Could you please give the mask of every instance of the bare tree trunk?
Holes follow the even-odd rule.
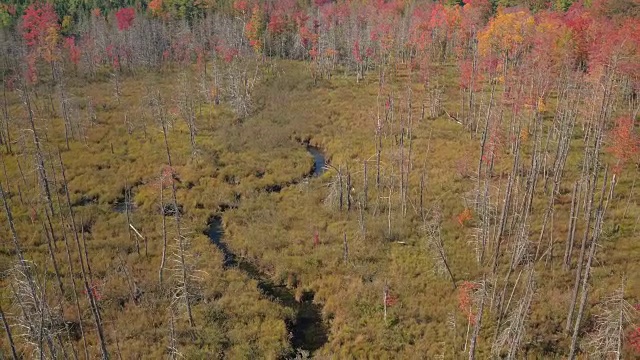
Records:
[[[167,237],[166,224],[164,204],[163,194],[164,184],[164,178],[161,173],[160,180],[160,208],[162,219],[162,229],[163,245],[161,263],[159,271],[159,283],[162,288],[163,282],[163,272],[165,267],[167,244]],[[170,180],[173,181],[173,179]]]
[[[401,129],[400,141],[399,143],[400,151],[399,168],[400,176],[399,189],[400,211],[401,215],[404,215],[404,209],[405,205],[404,202],[405,198],[404,193],[405,178],[404,163],[405,159],[404,150],[404,135],[405,131],[403,126]]]
[[[123,272],[124,272],[125,278],[126,281],[128,286],[131,298],[131,301],[136,305],[138,301],[138,297],[136,295],[136,290],[135,281],[132,281],[125,261],[122,258],[121,254],[118,251],[117,255],[119,262]]]
[[[591,183],[591,178],[587,182],[587,195],[588,197],[587,202],[586,215],[587,219],[586,223],[580,252],[576,266],[576,276],[569,309],[565,329],[566,333],[570,331],[573,320],[573,312],[574,312],[578,294],[579,286],[582,275],[583,263],[591,224],[592,214],[592,206],[594,195],[595,183]]]
[[[579,331],[588,295],[589,285],[588,283],[590,274],[591,266],[596,251],[597,245],[602,229],[605,211],[606,209],[603,205],[607,183],[607,168],[605,171],[601,193],[600,202],[595,215],[596,220],[591,240],[589,253],[582,280],[582,293],[573,331],[570,348],[569,359],[572,360],[575,358]]]
[[[343,243],[343,260],[346,265],[348,262],[348,256],[349,252],[347,240],[347,236],[346,232],[344,232]]]
[[[4,143],[7,153],[12,153],[11,144],[11,139],[10,128],[9,126],[10,122],[8,110],[8,105],[6,93],[6,83],[3,78],[3,110],[4,124],[4,128],[5,134]]]
[[[41,311],[37,299],[35,282],[32,275],[32,272],[24,257],[16,230],[14,225],[13,216],[8,201],[9,200],[4,191],[1,182],[0,185],[0,197],[3,201],[4,209],[11,232],[15,250],[18,260],[19,272],[25,278],[28,295],[27,295],[32,301],[35,308],[36,312]],[[27,327],[30,334],[35,334],[35,329],[29,312],[23,305],[19,291],[15,289],[12,281],[11,285],[17,301],[22,311],[23,317],[26,322],[25,327]],[[44,351],[40,342],[39,343],[39,349],[41,353]]]
[[[170,312],[169,331],[169,349],[170,357],[172,360],[176,360],[178,357],[179,353],[178,353],[176,336],[175,333],[175,323],[174,319],[173,306],[171,306],[169,312]]]
[[[362,208],[363,210],[367,208],[368,194],[368,187],[367,168],[367,160],[363,161],[363,195]]]
[[[67,202],[68,211],[71,219],[72,229],[74,236],[78,255],[80,260],[81,270],[85,291],[87,295],[97,329],[103,359],[105,360],[109,358],[106,342],[103,330],[101,317],[94,294],[87,275],[79,238],[73,210],[70,199],[69,190],[68,190],[64,164],[63,165],[61,154],[59,153],[59,159]],[[87,257],[87,266],[90,266]],[[85,256],[87,250],[85,246]]]
[[[380,185],[380,170],[381,158],[382,142],[380,130],[377,130],[376,134],[377,138],[376,147],[376,186],[379,191]]]
[[[130,189],[128,185],[128,181],[125,179],[124,199],[127,224],[127,231],[129,238],[130,243],[132,239],[132,231],[131,227],[132,227],[130,211],[129,206],[131,200],[130,197]],[[140,255],[140,244],[137,236],[133,236],[135,239],[136,250],[138,255]]]
[[[454,276],[449,265],[445,250],[441,232],[440,213],[434,216],[435,219],[430,223],[423,225],[426,232],[428,244],[434,254],[435,261],[438,267],[437,270],[441,271],[444,270],[451,281],[454,291],[457,287]]]
[[[488,135],[489,127],[491,112],[495,90],[495,84],[492,84],[490,100],[487,110],[487,114],[485,122],[485,125],[482,137],[480,158],[479,158],[477,174],[478,188],[480,188],[480,184],[482,172],[482,164],[485,151],[485,147]],[[476,202],[477,204],[477,199]]]
[[[50,188],[45,169],[43,156],[41,148],[40,140],[35,126],[31,104],[30,98],[27,90],[25,89],[23,92],[23,100],[26,106],[27,114],[29,119],[33,137],[33,141],[36,148],[37,171],[40,178],[41,184],[45,193],[45,197],[50,210],[51,214],[55,213],[52,205]]]
[[[191,304],[189,293],[190,288],[189,283],[190,280],[187,271],[187,266],[185,256],[186,251],[183,237],[181,232],[180,217],[180,212],[178,206],[175,181],[171,178],[172,190],[172,195],[173,199],[176,229],[178,244],[179,257],[181,266],[181,280],[184,287],[184,300],[187,312],[190,327],[196,326],[192,315]],[[163,120],[162,124],[164,139],[169,167],[172,169],[172,164],[165,124]]]
[[[592,210],[598,176],[598,167],[597,165],[601,141],[602,133],[604,125],[604,117],[602,117],[594,134],[594,145],[592,149],[585,149],[585,156],[583,164],[583,177],[587,177],[586,210],[585,214],[586,218],[585,230],[577,265],[575,282],[565,328],[566,333],[570,331],[574,312],[578,294],[578,290],[582,273],[583,263],[590,231],[591,223],[593,217]],[[593,167],[590,177],[587,173],[592,166]],[[606,184],[604,184],[603,189],[605,188]]]
[[[352,206],[351,195],[352,184],[351,183],[351,175],[347,166],[346,190],[347,209],[348,213],[350,211]]]
[[[338,177],[339,187],[338,185],[339,191],[339,210],[341,211],[343,210],[344,192],[343,179],[342,168],[340,165],[338,172]]]
[[[119,360],[122,360],[122,356],[121,354],[119,338],[118,339],[117,331],[113,331],[113,334],[115,339],[116,345],[116,349],[118,357]]]
[[[585,273],[583,278],[582,287],[582,294],[578,311],[574,326],[573,333],[571,340],[570,351],[569,356],[569,360],[575,359],[578,336],[582,318],[588,294],[588,283],[590,272],[592,260],[595,254],[596,244],[595,238],[591,243],[589,254],[585,268]]]
[[[477,340],[481,327],[481,323],[484,310],[484,304],[486,295],[485,280],[483,279],[481,292],[482,291],[481,297],[478,314],[477,313],[474,330],[472,335],[469,350],[469,360],[475,360],[475,352]]]
[[[81,334],[85,356],[85,359],[89,359],[89,355],[86,337],[85,335],[82,316],[82,312],[80,307],[79,298],[77,292],[75,278],[75,274],[69,248],[68,239],[66,234],[65,227],[64,219],[61,212],[60,214],[60,218],[62,226],[62,233],[67,257],[67,261],[69,266],[69,272],[72,283],[72,287],[76,309],[76,312],[78,317],[79,329]]]
[[[44,221],[41,221],[43,232],[44,232],[51,261],[53,266],[61,296],[64,296],[64,289],[61,278],[57,261],[56,259],[54,250],[52,245],[52,241],[46,228]]]
[[[570,269],[571,263],[571,256],[573,249],[576,226],[579,213],[580,205],[579,207],[581,189],[580,188],[579,181],[576,181],[573,188],[570,215],[569,232],[568,232],[566,245],[563,264],[563,268],[566,272]]]
[[[2,320],[6,334],[7,334],[8,341],[10,345],[11,350],[13,359],[16,360],[20,359],[20,357],[18,357],[12,335],[11,329],[7,321],[1,306],[0,304],[0,317]]]
[[[423,220],[425,219],[424,204],[424,196],[425,178],[425,174],[423,170],[420,179],[419,202],[420,212],[420,216]]]
[[[520,139],[518,136],[516,139],[514,161],[511,173],[509,174],[507,186],[503,205],[498,229],[496,235],[495,244],[496,242],[493,260],[492,275],[495,275],[497,270],[498,262],[500,255],[500,250],[502,239],[508,216],[510,210],[512,190],[517,173],[519,164],[520,151]]]

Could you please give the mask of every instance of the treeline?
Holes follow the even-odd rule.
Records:
[[[115,12],[121,8],[131,7],[142,12],[148,11],[156,13],[158,8],[162,8],[163,15],[175,18],[195,19],[203,16],[212,11],[230,13],[233,8],[234,0],[119,0],[115,1],[101,0],[51,0],[50,2],[61,19],[68,17],[75,21],[86,16],[93,10],[98,9],[103,13],[107,14]],[[533,11],[537,11],[551,7],[558,10],[565,10],[574,2],[570,0],[557,0],[553,2],[547,2],[539,0],[491,0],[494,10],[500,6],[507,7],[522,5]],[[0,7],[0,25],[8,26],[18,21],[19,17],[29,5],[41,2],[28,0],[7,0]],[[296,0],[295,4],[304,9],[334,1],[311,0]],[[618,11],[627,11],[635,4],[630,1],[618,1],[616,7]],[[444,3],[450,6],[464,5],[464,1],[448,0]],[[265,1],[265,3],[275,3],[278,1]]]
[[[156,0],[144,5],[123,3],[121,8],[107,8],[101,3],[82,3],[82,16],[71,15],[56,3],[6,4],[0,5],[0,18],[5,25],[3,47],[6,59],[25,60],[30,65],[28,71],[33,72],[37,60],[49,62],[65,60],[93,76],[99,64],[128,69],[158,67],[170,60],[190,62],[219,58],[228,62],[239,55],[246,55],[250,47],[260,55],[310,60],[318,76],[329,76],[337,64],[346,65],[360,77],[371,68],[396,62],[410,63],[413,68],[424,69],[434,61],[458,60],[463,77],[475,72],[477,65],[506,58],[513,63],[533,52],[554,52],[563,58],[555,57],[554,62],[568,61],[585,71],[596,63],[603,49],[601,42],[602,36],[612,36],[614,41],[635,32],[640,6],[617,1],[594,1],[588,6],[578,3],[569,7],[567,11],[555,10],[551,3],[548,9],[532,12],[525,6],[506,8],[485,0],[468,1],[464,4],[450,4],[426,2],[383,1],[359,3],[344,1],[316,1],[311,5],[292,0],[262,2],[239,0],[223,4],[183,3],[176,1]],[[190,7],[201,9],[198,16],[175,16],[177,12]],[[478,61],[480,52],[487,61]]]
[[[525,71],[545,71],[548,75],[591,74],[614,67],[613,71],[626,77],[625,90],[631,96],[637,87],[638,39],[628,35],[638,33],[639,21],[634,15],[640,6],[631,4],[623,10],[620,1],[595,1],[588,6],[578,3],[572,5],[566,12],[549,9],[533,13],[525,7],[497,7],[488,0],[467,1],[464,5],[449,5],[437,2],[345,2],[317,1],[310,5],[302,5],[294,0],[266,2],[235,0],[223,11],[207,10],[206,16],[188,19],[172,16],[176,3],[158,0],[149,3],[147,8],[125,7],[107,13],[96,7],[78,19],[60,15],[53,3],[36,3],[28,5],[21,14],[13,5],[4,4],[18,21],[2,31],[3,76],[5,86],[10,86],[20,78],[36,84],[40,73],[52,75],[63,70],[92,77],[109,72],[115,77],[124,71],[130,73],[194,64],[206,74],[207,63],[229,64],[222,67],[238,70],[230,78],[247,78],[248,68],[235,66],[248,58],[284,58],[308,61],[313,79],[329,78],[337,71],[347,70],[359,80],[372,71],[378,73],[405,64],[429,88],[430,75],[439,65],[455,63],[459,71],[462,111],[473,112],[474,92],[490,88],[493,81],[498,80],[509,90],[509,74],[520,75]],[[551,93],[546,86],[537,95],[529,94],[522,105],[544,103]],[[223,92],[217,75],[213,84],[206,85],[215,95]]]

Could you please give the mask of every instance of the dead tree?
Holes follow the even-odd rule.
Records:
[[[347,236],[346,232],[344,232],[343,241],[343,261],[346,265],[348,262],[348,258],[349,252],[347,240]]]
[[[604,120],[602,120],[597,129],[592,131],[588,131],[591,135],[587,134],[586,136],[593,136],[594,144],[592,148],[585,149],[585,154],[583,159],[582,174],[581,176],[586,183],[585,206],[585,214],[586,222],[580,251],[577,263],[575,280],[565,328],[566,333],[570,331],[573,320],[573,314],[574,312],[583,271],[584,259],[590,237],[592,221],[594,217],[593,210],[593,204],[595,195],[598,176],[598,159],[602,135]]]
[[[129,271],[127,267],[126,260],[123,259],[119,251],[118,250],[117,255],[119,262],[120,268],[122,272],[127,283],[130,294],[131,301],[135,304],[137,304],[139,300],[141,294],[136,284],[135,280],[132,279]]]
[[[362,205],[362,209],[366,209],[367,208],[368,194],[368,179],[367,174],[368,176],[367,169],[367,160],[363,161],[363,188]]]
[[[343,208],[344,198],[344,192],[343,177],[342,167],[337,168],[329,164],[325,165],[330,169],[334,169],[335,173],[332,179],[327,185],[329,191],[324,201],[325,205],[332,209],[337,207],[340,212]]]
[[[606,207],[604,203],[605,193],[607,185],[607,172],[605,169],[604,179],[599,204],[595,216],[595,223],[590,243],[590,247],[587,262],[584,268],[584,274],[582,278],[582,292],[578,309],[574,325],[573,334],[571,340],[569,359],[572,360],[575,358],[579,331],[588,295],[589,285],[588,283],[590,275],[591,267],[595,254],[598,242],[601,235]],[[610,199],[606,200],[608,204]],[[611,190],[609,194],[613,194]]]
[[[26,330],[26,335],[37,348],[42,356],[44,349],[41,341],[43,334],[42,326],[38,329],[38,324],[34,321],[34,316],[43,317],[45,312],[41,309],[42,304],[38,295],[38,287],[31,266],[24,257],[20,243],[14,224],[13,215],[1,183],[0,184],[0,197],[3,201],[5,212],[10,229],[18,262],[14,269],[14,280],[11,284],[16,301],[21,309],[22,317],[21,327]],[[49,341],[50,351],[54,352],[52,341]],[[40,325],[43,325],[41,320]]]
[[[59,159],[65,193],[66,195],[68,213],[71,220],[72,229],[76,244],[76,248],[80,263],[81,271],[85,290],[95,322],[102,353],[102,358],[105,360],[109,358],[106,342],[104,334],[100,312],[90,280],[85,267],[85,259],[82,252],[76,224],[74,212],[72,207],[66,178],[65,169],[60,152],[59,152]],[[88,257],[86,257],[87,265],[89,267]],[[85,256],[87,250],[85,245]]]
[[[61,278],[57,260],[55,254],[52,244],[52,239],[51,239],[44,223],[45,222],[41,220],[42,229],[46,239],[47,246],[54,270],[60,293],[61,296],[64,296],[64,289]]]
[[[57,82],[60,99],[60,106],[62,111],[62,115],[64,123],[66,149],[70,151],[69,138],[75,139],[69,108],[69,100],[65,91],[64,76],[62,73],[62,67],[59,62],[55,62],[52,66]]]
[[[140,254],[140,244],[137,236],[132,236],[133,226],[132,226],[130,209],[131,195],[131,190],[126,179],[125,178],[124,198],[125,212],[126,216],[127,226],[126,226],[129,239],[130,243],[133,237],[135,239],[136,251],[139,256]]]
[[[500,357],[500,352],[505,348],[507,352],[507,359],[515,359],[524,335],[526,321],[535,290],[534,273],[534,264],[530,263],[527,267],[528,278],[523,295],[505,321],[506,325],[496,337],[492,347],[492,352],[495,357]]]
[[[50,216],[55,215],[49,183],[44,162],[44,158],[39,137],[36,128],[28,89],[25,88],[21,93],[23,101],[29,122],[35,148],[36,162],[36,169],[41,187],[44,193],[46,203],[48,207],[44,212],[52,238],[55,245],[55,236]]]
[[[479,297],[478,313],[476,314],[474,330],[470,341],[469,350],[469,360],[475,360],[475,351],[477,344],[477,340],[480,332],[484,310],[484,306],[486,295],[487,297],[486,281],[484,278],[480,284],[480,288],[476,291],[475,295]]]
[[[496,232],[495,241],[495,249],[493,258],[492,275],[496,274],[502,241],[503,234],[505,229],[512,201],[512,192],[519,165],[520,153],[520,137],[517,137],[515,147],[514,161],[512,169],[509,175],[502,208],[498,227]]]
[[[191,283],[193,279],[192,268],[187,262],[187,253],[188,239],[182,233],[180,218],[181,214],[178,205],[176,193],[177,193],[175,182],[171,178],[173,204],[174,208],[174,216],[176,228],[176,235],[177,251],[173,253],[177,262],[176,274],[177,284],[174,295],[177,300],[182,300],[185,306],[190,326],[194,328],[195,324],[193,317],[191,306]],[[164,140],[167,156],[168,166],[172,170],[172,163],[170,150],[168,142],[166,124],[161,117]]]
[[[197,153],[196,143],[196,138],[197,132],[195,108],[191,86],[188,75],[184,72],[180,78],[180,93],[177,102],[178,108],[182,117],[186,123],[189,131],[190,141],[193,156]]]
[[[177,345],[176,333],[175,328],[175,322],[174,309],[172,304],[169,310],[169,344],[168,348],[170,359],[175,360],[180,356]]]
[[[625,287],[625,279],[623,278],[619,287],[598,306],[601,313],[595,316],[595,330],[590,337],[587,346],[591,349],[590,356],[601,359],[610,358],[618,360],[622,358],[622,348],[625,334],[624,329],[632,321],[632,315],[636,310],[624,299]]]
[[[0,132],[4,132],[3,141],[4,145],[6,149],[7,153],[12,153],[11,145],[12,139],[11,141],[10,124],[10,119],[8,109],[7,93],[6,89],[7,85],[3,75],[3,117],[3,121],[4,125]]]
[[[440,220],[441,222],[440,214],[434,211],[434,217],[430,222],[426,222],[423,226],[423,231],[425,232],[427,240],[427,245],[432,254],[434,260],[436,273],[446,273],[450,280],[454,289],[457,288],[454,276],[449,265],[448,259],[444,247],[444,243],[442,237]]]
[[[575,120],[575,116],[564,116],[560,119],[561,123],[560,138],[557,145],[555,161],[553,167],[553,186],[549,198],[548,204],[545,212],[536,250],[536,259],[539,255],[547,224],[550,218],[552,222],[555,200],[559,192],[561,181],[569,151]],[[553,255],[553,236],[551,235],[547,250],[545,253],[547,257],[547,262],[551,262]],[[546,182],[549,177],[545,177],[545,190],[546,188]]]
[[[161,262],[159,272],[159,281],[161,288],[163,283],[163,273],[165,266],[167,250],[167,237],[166,222],[164,206],[164,176],[161,172],[160,179],[160,210],[162,218],[162,232],[163,244]],[[174,181],[171,178],[170,181]]]
[[[576,227],[579,216],[580,206],[579,207],[581,190],[579,181],[576,181],[573,188],[572,195],[570,215],[569,224],[569,232],[568,230],[566,245],[563,263],[563,270],[568,271],[571,265],[571,255],[573,250]]]
[[[67,225],[63,217],[62,212],[60,212],[60,218],[62,226],[62,233],[65,246],[67,261],[69,268],[69,272],[71,280],[74,299],[74,303],[76,308],[76,315],[78,318],[79,329],[83,343],[83,346],[86,359],[89,359],[89,355],[87,342],[84,329],[83,321],[82,312],[80,307],[79,298],[77,291],[75,279],[75,273],[69,245],[68,242],[67,234],[65,229]]]
[[[16,350],[13,338],[11,329],[6,319],[6,317],[2,309],[1,304],[0,307],[0,317],[2,320],[3,324],[11,350],[13,359],[15,360],[19,360],[20,358],[17,353]]]

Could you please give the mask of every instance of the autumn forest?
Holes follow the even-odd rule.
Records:
[[[0,2],[0,279],[0,359],[361,359],[640,359],[640,88],[640,3],[636,0],[445,0],[13,0]]]

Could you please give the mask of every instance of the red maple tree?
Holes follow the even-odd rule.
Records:
[[[75,38],[71,37],[67,37],[66,39],[65,37],[64,47],[67,51],[68,53],[69,59],[73,64],[78,65],[78,64],[80,60],[81,53],[79,47],[76,45]]]
[[[117,11],[115,15],[116,17],[118,29],[121,31],[124,31],[130,28],[135,18],[135,10],[131,7],[127,8],[123,8]]]
[[[51,29],[58,31],[60,27],[58,23],[59,19],[51,3],[46,3],[44,4],[32,4],[26,9],[22,18],[22,35],[26,43],[30,47],[35,47],[42,46]]]

